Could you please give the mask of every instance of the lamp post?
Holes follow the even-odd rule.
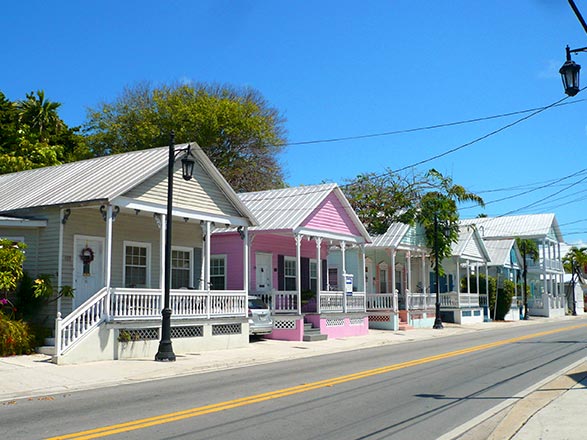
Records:
[[[192,178],[195,161],[191,153],[191,146],[189,143],[187,147],[176,150],[174,143],[174,132],[171,132],[170,138],[168,162],[168,180],[167,203],[164,268],[164,307],[162,310],[162,318],[161,339],[159,343],[158,351],[155,357],[155,361],[175,361],[176,357],[173,351],[171,340],[171,316],[172,312],[170,306],[171,268],[172,226],[173,194],[173,180],[175,160],[180,153],[185,152],[182,162],[182,175],[184,180],[188,181]]]
[[[434,237],[435,259],[435,281],[436,293],[435,316],[435,320],[433,325],[433,329],[443,329],[443,326],[440,315],[440,292],[439,294],[440,286],[440,274],[438,256],[439,247],[438,242],[438,217],[436,213],[434,216]]]
[[[568,45],[566,47],[566,61],[560,69],[559,72],[561,76],[565,92],[569,96],[575,96],[580,91],[579,82],[579,74],[581,66],[573,61],[571,59],[571,53],[587,52],[587,47],[575,49],[570,49]],[[576,16],[585,31],[587,32],[587,24],[583,18],[574,1],[575,0],[568,0],[568,1]]]

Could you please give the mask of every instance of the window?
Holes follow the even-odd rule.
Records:
[[[285,287],[284,285],[286,291],[294,291],[297,289],[296,284],[296,259],[292,257],[285,257],[284,262],[284,271]]]
[[[210,256],[210,290],[226,290],[226,256],[222,255]]]
[[[328,278],[329,290],[334,291],[338,290],[338,268],[334,267],[330,267],[332,268],[328,268]]]
[[[150,244],[146,243],[124,242],[124,271],[123,275],[125,287],[129,287],[133,288],[138,287],[150,287]]]
[[[310,275],[309,273],[310,285],[310,290],[312,290],[312,292],[317,293],[317,261],[315,260],[311,260],[310,263],[309,267]]]
[[[386,293],[388,292],[387,285],[387,277],[388,279],[387,272],[387,266],[383,267],[380,267],[379,272],[380,289],[380,293]]]
[[[192,287],[192,282],[193,278],[192,273],[192,259],[193,251],[189,248],[172,247],[171,264],[171,289],[187,288]]]

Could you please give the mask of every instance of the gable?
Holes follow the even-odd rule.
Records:
[[[176,208],[183,208],[217,215],[238,216],[242,215],[198,161],[194,165],[193,178],[189,181],[185,181],[182,176],[181,164],[177,161],[174,168],[173,205]],[[124,196],[138,201],[167,205],[167,170],[163,169],[124,194]]]
[[[358,236],[362,235],[336,195],[333,191],[320,203],[304,221],[301,226],[313,229],[321,230],[340,234]]]

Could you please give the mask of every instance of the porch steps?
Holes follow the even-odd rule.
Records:
[[[320,329],[318,328],[313,327],[313,324],[309,323],[304,323],[304,330],[303,341],[312,342],[310,341],[315,341],[326,340],[328,336],[324,334],[320,333]]]
[[[51,337],[49,337],[44,339],[44,345],[39,347],[36,347],[35,351],[40,354],[46,354],[44,355],[54,356],[55,354],[55,338]]]
[[[408,325],[408,312],[405,310],[399,310],[399,323],[398,330],[403,331],[410,330],[408,329],[413,329],[413,326]]]

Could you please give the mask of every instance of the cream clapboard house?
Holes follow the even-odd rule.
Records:
[[[25,269],[32,276],[51,274],[54,286],[72,286],[76,297],[53,302],[46,310],[46,325],[55,326],[55,362],[70,363],[91,360],[154,356],[157,351],[161,321],[167,193],[168,148],[164,147],[104,157],[0,176],[0,236],[27,243]],[[237,291],[214,291],[209,288],[212,277],[227,276],[210,255],[210,231],[214,225],[240,227],[245,230],[256,222],[228,184],[198,146],[192,144],[191,150],[196,162],[192,181],[184,181],[178,159],[175,164],[174,177],[171,304],[172,312],[172,339],[175,352],[244,346],[248,341],[247,294],[244,289]],[[237,237],[245,255],[248,244]]]

